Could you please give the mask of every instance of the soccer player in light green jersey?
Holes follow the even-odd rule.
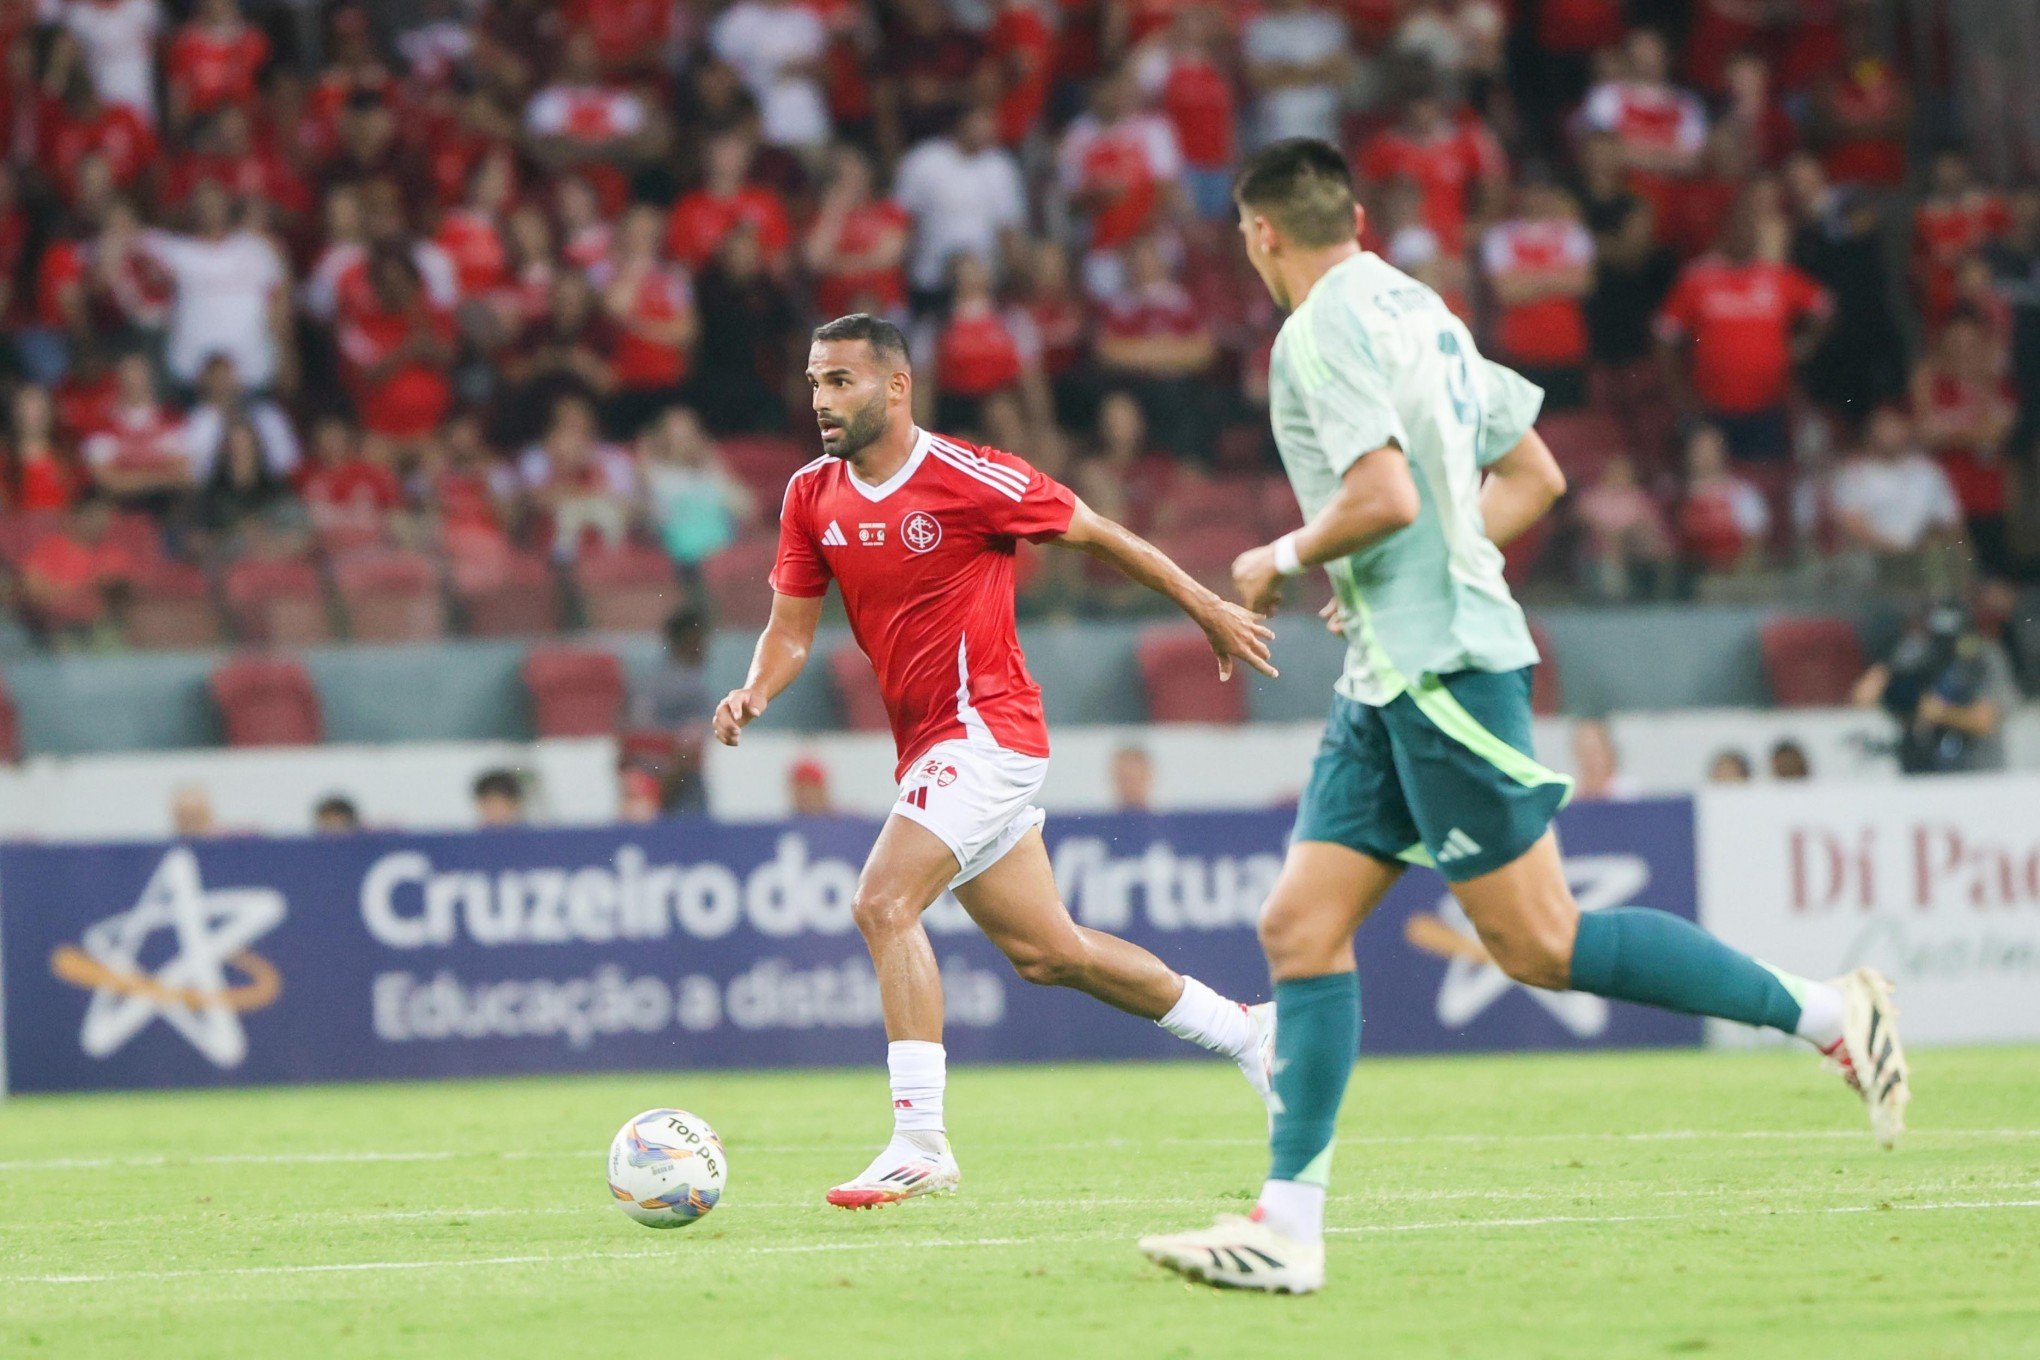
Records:
[[[1273,351],[1269,407],[1279,452],[1306,518],[1305,527],[1237,559],[1234,580],[1249,609],[1274,607],[1285,579],[1321,567],[1336,589],[1330,619],[1349,649],[1283,868],[1260,921],[1276,999],[1270,1170],[1254,1213],[1184,1234],[1143,1238],[1141,1249],[1159,1263],[1211,1284],[1305,1293],[1323,1284],[1323,1215],[1335,1121],[1359,1042],[1360,1016],[1353,933],[1410,862],[1432,865],[1445,877],[1496,966],[1527,986],[1578,991],[1781,1030],[1814,1044],[1867,1100],[1874,1134],[1888,1147],[1901,1130],[1909,1086],[1885,980],[1864,969],[1830,983],[1787,975],[1730,948],[1685,919],[1639,906],[1581,913],[1569,890],[1550,822],[1571,793],[1571,780],[1540,765],[1532,752],[1530,693],[1536,647],[1504,581],[1500,545],[1526,530],[1564,493],[1564,474],[1533,427],[1543,393],[1516,373],[1481,357],[1466,327],[1431,290],[1355,244],[1363,218],[1341,153],[1319,140],[1277,142],[1249,159],[1235,186],[1240,228],[1251,263],[1287,317]]]

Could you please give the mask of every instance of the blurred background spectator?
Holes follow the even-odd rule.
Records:
[[[523,780],[517,771],[499,768],[486,771],[476,779],[471,792],[477,823],[482,828],[492,828],[523,825],[526,820],[526,792]]]
[[[2002,645],[1982,631],[1970,607],[1958,600],[1947,600],[1914,616],[1887,656],[1872,665],[1858,681],[1852,694],[1858,706],[1884,709],[1899,723],[1898,760],[1903,771],[1915,774],[2004,769],[2003,722],[2019,696],[2011,665]]]
[[[1547,435],[1575,489],[1551,528],[1511,548],[1510,578],[1529,600],[1619,601],[1730,589],[1747,598],[1941,592],[1969,577],[2040,580],[2040,128],[2005,96],[2025,74],[1966,10],[1927,36],[1872,0],[1811,6],[1474,0],[633,0],[561,6],[490,0],[417,12],[150,0],[47,0],[0,29],[9,73],[0,107],[1,584],[35,640],[67,648],[149,640],[128,604],[167,580],[221,602],[246,562],[285,563],[336,596],[369,554],[416,553],[449,596],[439,627],[480,628],[462,584],[542,563],[555,628],[590,619],[583,559],[663,553],[691,586],[743,613],[787,475],[815,454],[798,377],[809,327],[852,308],[885,312],[911,327],[925,420],[1014,448],[1178,547],[1216,527],[1254,533],[1282,493],[1265,422],[1267,355],[1280,320],[1232,240],[1229,179],[1242,153],[1283,135],[1325,136],[1350,152],[1367,212],[1362,242],[1439,290],[1494,354],[1545,386]],[[1098,614],[1151,608],[1146,596],[1059,560],[1023,570],[1023,610]]]

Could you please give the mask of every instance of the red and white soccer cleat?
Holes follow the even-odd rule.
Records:
[[[960,1186],[960,1169],[944,1138],[940,1133],[906,1137],[897,1135],[859,1177],[830,1189],[824,1197],[830,1205],[852,1209],[878,1207],[925,1195],[954,1192]]]
[[[1892,1148],[1905,1129],[1905,1111],[1910,1099],[1909,1069],[1899,1038],[1890,982],[1874,970],[1861,968],[1831,983],[1842,993],[1845,1005],[1842,1037],[1823,1051],[1830,1069],[1838,1071],[1866,1103],[1874,1137],[1886,1149]]]

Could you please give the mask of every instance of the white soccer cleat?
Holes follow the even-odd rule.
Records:
[[[1237,1288],[1284,1294],[1303,1294],[1320,1290],[1324,1281],[1324,1245],[1293,1240],[1250,1217],[1223,1214],[1212,1227],[1171,1235],[1142,1237],[1138,1247],[1150,1260],[1187,1278],[1223,1288]]]
[[[896,1135],[859,1177],[830,1189],[824,1197],[830,1205],[852,1209],[878,1207],[925,1195],[954,1192],[960,1185],[960,1169],[943,1135],[935,1134],[912,1139]],[[923,1145],[922,1138],[932,1138],[935,1147]]]
[[[1909,1071],[1897,1029],[1891,982],[1872,969],[1860,968],[1832,982],[1844,997],[1843,1038],[1826,1051],[1830,1067],[1838,1071],[1866,1103],[1874,1136],[1880,1145],[1890,1150],[1905,1130],[1905,1110],[1910,1098]]]
[[[1272,1088],[1273,1065],[1275,1056],[1276,1010],[1273,1002],[1266,1002],[1244,1008],[1256,1034],[1255,1045],[1237,1061],[1248,1082],[1272,1112],[1275,1101]]]

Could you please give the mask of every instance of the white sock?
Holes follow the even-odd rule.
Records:
[[[1795,1034],[1825,1051],[1842,1037],[1845,1004],[1840,990],[1826,982],[1809,981],[1804,984],[1804,993],[1798,997],[1801,1007],[1801,1014],[1795,1028]]]
[[[1305,1182],[1270,1179],[1265,1182],[1255,1212],[1256,1218],[1285,1237],[1304,1242],[1316,1242],[1322,1239],[1326,1187]]]
[[[896,1133],[925,1132],[942,1133],[945,1129],[943,1107],[944,1089],[946,1082],[946,1053],[942,1043],[901,1039],[888,1045],[888,1062]]]
[[[1183,975],[1183,992],[1172,1008],[1155,1023],[1172,1034],[1237,1060],[1246,1057],[1258,1041],[1244,1006],[1220,995],[1194,977]]]

